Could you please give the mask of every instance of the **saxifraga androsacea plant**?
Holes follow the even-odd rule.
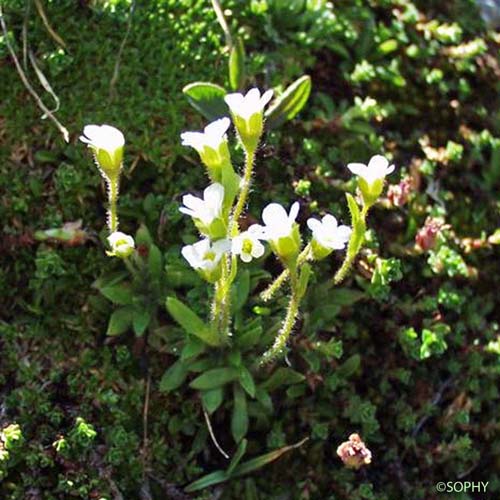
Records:
[[[262,224],[254,224],[243,231],[240,223],[246,214],[254,176],[255,157],[264,129],[264,110],[272,97],[272,90],[261,95],[258,89],[253,88],[244,95],[237,92],[224,97],[231,114],[207,125],[203,132],[184,132],[181,136],[183,145],[193,147],[198,153],[210,181],[201,198],[187,193],[183,198],[180,211],[191,218],[201,236],[199,242],[182,247],[182,255],[189,264],[213,289],[211,306],[205,321],[187,305],[174,296],[166,297],[166,309],[186,333],[180,349],[171,350],[179,359],[168,368],[160,383],[161,390],[171,391],[180,387],[191,373],[198,374],[190,383],[190,387],[199,391],[206,415],[212,414],[224,402],[225,388],[232,387],[233,404],[231,428],[235,441],[241,443],[248,429],[247,396],[268,409],[272,404],[268,392],[280,385],[280,378],[304,378],[289,368],[280,368],[258,385],[254,379],[262,365],[278,360],[285,354],[288,340],[293,331],[308,284],[313,264],[347,247],[344,261],[333,279],[337,285],[345,278],[364,242],[367,213],[383,192],[385,176],[395,169],[382,155],[374,156],[367,165],[356,163],[348,164],[349,170],[356,175],[360,203],[350,194],[346,195],[351,218],[351,227],[340,225],[332,214],[325,214],[322,219],[310,218],[306,223],[312,234],[306,243],[297,220],[300,203],[294,202],[289,210],[277,203],[270,203],[262,211]],[[82,139],[93,150],[97,164],[108,185],[109,203],[109,255],[123,259],[128,268],[137,253],[133,237],[119,232],[116,202],[123,155],[124,136],[114,127],[90,125],[85,127]],[[267,244],[282,266],[283,271],[260,296],[263,301],[271,300],[276,291],[288,284],[289,293],[284,317],[272,343],[259,353],[264,336],[259,318],[241,318],[241,308],[249,298],[247,264],[254,260],[262,262],[265,258]],[[232,162],[227,134],[232,122],[246,159],[241,172],[237,172]],[[244,278],[247,282],[242,304],[234,304],[235,289]]]

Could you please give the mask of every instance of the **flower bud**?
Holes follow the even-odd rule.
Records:
[[[110,246],[112,250],[106,252],[108,256],[115,256],[123,259],[128,257],[134,252],[135,248],[135,243],[133,237],[122,232],[116,231],[109,235],[107,239]]]

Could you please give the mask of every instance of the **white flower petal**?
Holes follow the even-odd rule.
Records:
[[[271,88],[264,93],[260,99],[260,104],[263,109],[269,102],[272,99],[274,92]]]
[[[182,256],[187,260],[190,266],[194,268],[198,268],[199,266],[199,259],[197,255],[193,246],[194,245],[187,245],[182,248],[181,251]]]
[[[190,194],[186,194],[188,195],[184,195],[182,201],[185,207],[195,211],[199,211],[203,209],[204,205],[204,203],[201,199],[194,196]]]
[[[265,231],[264,227],[258,224],[253,224],[253,225],[249,227],[247,231],[251,236],[256,238],[261,239],[265,236]]]
[[[313,234],[317,231],[321,230],[322,226],[322,222],[314,218],[309,218],[307,221],[307,225],[309,228],[313,233]]]
[[[203,195],[205,203],[215,210],[220,213],[222,207],[222,203],[224,198],[224,188],[222,184],[218,183],[214,183],[207,187],[204,191]]]
[[[342,225],[337,228],[337,232],[340,238],[346,241],[349,240],[350,237],[352,233],[352,228],[348,226],[344,225]]]
[[[237,255],[241,253],[243,246],[243,238],[239,235],[232,239],[231,244],[231,250],[233,254]]]
[[[232,94],[227,94],[224,98],[225,101],[228,106],[233,113],[236,114],[236,110],[242,105],[244,100],[244,96],[240,93],[230,93]]]
[[[389,164],[388,160],[383,156],[381,155],[374,155],[370,160],[368,164],[368,168],[371,169],[375,169],[385,171],[387,168]]]
[[[290,222],[295,222],[296,219],[300,209],[300,205],[299,202],[294,202],[291,207],[289,217]]]
[[[347,167],[352,173],[356,175],[363,176],[367,168],[367,166],[363,164],[359,163],[348,163]]]
[[[247,263],[251,262],[252,258],[252,256],[250,254],[246,253],[242,252],[244,253],[241,253],[240,257],[243,262]]]
[[[284,207],[277,203],[272,203],[267,205],[264,209],[262,213],[262,219],[266,226],[278,226],[284,223],[287,224],[288,222],[288,216]]]
[[[204,133],[209,136],[212,136],[222,138],[227,131],[231,123],[229,117],[223,117],[208,124],[204,129]]]
[[[326,214],[322,219],[322,223],[325,228],[329,231],[334,232],[337,230],[338,223],[336,218],[332,215],[330,214]]]
[[[182,146],[189,146],[195,148],[196,150],[203,149],[205,143],[204,138],[204,134],[199,132],[184,132],[180,135],[182,142]]]
[[[105,125],[95,125],[93,124],[84,126],[83,135],[79,138],[83,142],[89,144],[89,145],[98,149],[103,149],[113,154],[115,150],[124,146],[125,140],[123,133],[118,129],[112,126],[104,124]]]
[[[259,241],[258,240],[254,240],[252,248],[251,254],[253,258],[259,258],[263,256],[265,252],[265,248],[263,244]]]

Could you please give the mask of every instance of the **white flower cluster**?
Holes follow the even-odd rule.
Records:
[[[265,252],[264,242],[268,242],[273,252],[285,263],[293,261],[300,251],[301,243],[300,231],[296,221],[299,210],[299,202],[293,203],[289,212],[279,203],[269,203],[262,212],[263,225],[255,224],[239,234],[231,236],[228,220],[230,215],[225,203],[225,189],[222,183],[214,182],[205,189],[201,198],[189,194],[184,196],[181,212],[192,217],[203,238],[199,241],[182,249],[182,254],[191,266],[212,282],[220,277],[220,264],[223,256],[231,254],[248,263],[263,256]],[[263,109],[272,97],[272,90],[261,95],[258,89],[253,88],[246,94],[228,94],[225,99],[230,111],[238,136],[245,146],[252,150],[255,143],[254,138],[260,136],[263,119]],[[226,161],[230,161],[226,135],[231,122],[227,116],[207,125],[202,132],[185,132],[181,134],[182,144],[194,148],[209,168],[222,165]],[[311,247],[314,260],[324,258],[333,251],[344,249],[351,235],[351,228],[338,224],[334,216],[326,213],[321,220],[310,218],[307,224],[312,233]],[[394,167],[384,157],[377,155],[372,158],[368,165],[356,163],[348,164],[348,168],[357,176],[362,191],[370,200],[381,189],[385,176],[393,171]],[[212,180],[221,176],[211,175]]]

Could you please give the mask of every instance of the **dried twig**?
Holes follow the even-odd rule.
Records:
[[[31,8],[31,1],[27,0],[26,4],[24,17],[22,31],[23,53],[23,66],[25,71],[27,71],[28,51],[28,43],[27,39],[28,29],[28,22],[30,14]]]
[[[131,2],[127,26],[125,34],[120,45],[118,53],[116,59],[113,73],[112,77],[110,81],[109,90],[109,97],[111,101],[116,95],[115,87],[118,80],[121,61],[123,52],[131,30],[133,15],[135,7],[135,0]]]
[[[59,130],[63,136],[65,142],[69,142],[69,133],[68,131],[45,105],[42,100],[32,86],[23,70],[10,41],[7,28],[3,14],[2,6],[0,3],[0,23],[7,48],[14,62],[17,71],[25,87],[35,100],[40,109],[44,112],[44,116],[49,118]]]
[[[208,430],[212,440],[217,449],[226,459],[227,459],[231,458],[229,456],[222,448],[219,444],[214,434],[211,424],[209,416],[204,407],[203,410]]]
[[[446,389],[454,382],[453,377],[449,377],[447,380],[442,383],[434,397],[431,403],[432,406],[437,406],[440,402]],[[430,417],[429,415],[424,415],[420,420],[414,428],[411,435],[414,439],[421,430]]]
[[[51,111],[52,114],[58,111],[60,106],[60,99],[55,93],[47,79],[44,74],[38,66],[36,62],[35,56],[31,50],[29,50],[28,54],[30,62],[38,78],[40,83],[47,92],[51,95],[55,102],[55,107]],[[44,119],[48,116],[43,114],[42,119]]]
[[[145,478],[147,474],[148,456],[148,421],[149,407],[150,393],[151,379],[151,375],[152,374],[148,373],[145,386],[145,396],[143,414],[143,447],[142,451],[143,459],[143,475]]]
[[[46,14],[42,4],[40,0],[34,0],[37,11],[41,18],[46,29],[50,35],[61,47],[65,49],[67,48],[66,44],[63,39],[59,36],[51,26],[49,22]]]
[[[233,44],[232,36],[228,25],[224,15],[222,7],[219,0],[212,0],[212,5],[214,10],[218,21],[224,33],[226,40],[226,44],[230,52],[232,50]]]

